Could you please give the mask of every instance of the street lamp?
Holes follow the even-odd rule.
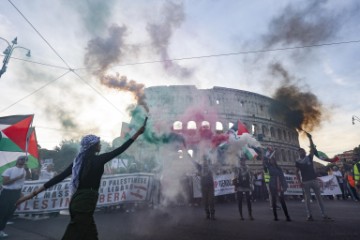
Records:
[[[0,39],[4,40],[8,45],[3,54],[5,54],[2,67],[0,71],[0,79],[3,73],[4,74],[6,72],[7,66],[8,63],[14,50],[14,49],[19,48],[24,49],[28,51],[26,55],[28,57],[30,57],[30,50],[26,48],[19,46],[13,46],[17,44],[17,37],[13,40],[10,42],[13,44],[11,44],[5,39],[1,37],[0,38]]]
[[[355,122],[355,121],[359,121],[360,123],[360,118],[354,115],[352,117],[352,123],[354,126]]]

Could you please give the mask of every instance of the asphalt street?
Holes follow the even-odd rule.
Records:
[[[194,207],[184,206],[150,209],[138,209],[134,212],[127,212],[116,210],[110,212],[102,210],[95,212],[95,218],[99,234],[99,239],[108,240],[125,240],[129,239],[136,240],[152,239],[161,240],[201,240],[252,239],[287,240],[323,240],[337,239],[341,240],[360,239],[360,203],[349,200],[325,200],[325,206],[328,213],[334,220],[333,222],[323,221],[316,201],[312,203],[313,214],[315,221],[307,223],[304,203],[298,200],[289,200],[287,203],[292,222],[286,222],[282,210],[278,211],[280,221],[274,221],[268,202],[253,202],[253,215],[255,220],[251,221],[247,218],[241,222],[235,202],[221,203],[216,204],[216,213],[217,217],[215,221],[205,219],[203,210],[201,206]],[[61,215],[46,219],[34,220],[19,218],[13,218],[14,224],[8,225],[4,231],[10,235],[5,239],[30,240],[61,239],[63,233],[69,220],[69,216]],[[244,216],[248,216],[246,206],[243,206]]]

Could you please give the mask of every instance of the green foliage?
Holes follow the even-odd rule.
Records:
[[[353,159],[357,161],[360,160],[360,144],[359,146],[354,148],[353,151],[354,151],[354,155],[355,159]]]
[[[52,159],[54,159],[55,171],[60,172],[64,170],[67,166],[71,164],[79,150],[80,146],[80,145],[79,141],[71,140],[65,140],[60,144],[60,148],[59,146],[56,156]]]

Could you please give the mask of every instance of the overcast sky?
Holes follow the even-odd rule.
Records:
[[[173,85],[184,84],[206,89],[218,86],[250,91],[270,97],[274,96],[278,88],[284,85],[296,86],[298,91],[315,97],[322,116],[311,131],[315,142],[319,149],[332,156],[360,145],[360,122],[351,123],[352,115],[360,116],[360,57],[360,25],[359,2],[355,0],[340,1],[266,0],[199,0],[195,1],[125,0],[80,0],[76,1],[66,0],[1,0],[0,5],[0,37],[10,42],[17,36],[19,46],[31,49],[31,58],[26,57],[26,50],[19,48],[14,50],[6,72],[0,79],[0,116],[18,114],[35,114],[34,125],[37,130],[38,143],[43,147],[52,148],[59,144],[62,139],[69,139],[89,133],[99,134],[104,140],[110,141],[120,133],[122,123],[130,120],[126,107],[136,102],[132,94],[109,88],[99,81],[99,75],[109,74],[121,76],[128,81],[133,80],[140,86]],[[0,50],[5,50],[8,44],[0,39]],[[302,147],[308,147],[308,142],[300,139]],[[183,59],[175,61],[163,61],[170,59]]]

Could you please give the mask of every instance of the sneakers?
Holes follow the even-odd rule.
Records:
[[[292,221],[290,217],[288,217],[290,216],[286,217],[286,221],[289,222],[291,222]]]
[[[323,221],[335,221],[333,219],[327,216],[323,216]]]
[[[314,221],[313,217],[311,216],[313,215],[311,215],[307,217],[307,221]]]
[[[0,231],[0,238],[3,238],[8,237],[8,233],[7,235],[4,231]]]

